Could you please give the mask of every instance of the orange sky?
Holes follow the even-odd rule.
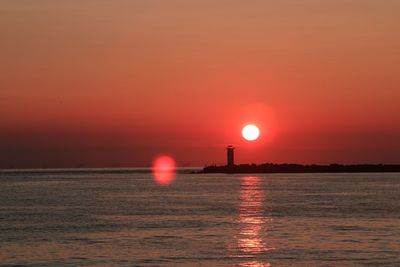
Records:
[[[157,153],[170,153],[180,165],[200,166],[204,164],[225,162],[224,146],[231,143],[237,146],[237,162],[357,163],[400,163],[400,19],[400,2],[396,0],[374,1],[370,0],[222,1],[215,0],[69,1],[60,0],[26,1],[0,1],[0,167],[71,167],[80,165],[97,167],[104,166],[148,166]],[[246,143],[240,136],[241,127],[249,121],[261,126],[262,136],[256,143]]]

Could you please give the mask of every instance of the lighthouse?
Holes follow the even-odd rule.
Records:
[[[235,148],[231,145],[230,145],[226,147],[227,153],[227,167],[233,167],[235,165],[234,162],[234,150]]]

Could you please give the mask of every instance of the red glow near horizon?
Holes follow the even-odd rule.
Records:
[[[165,186],[169,185],[175,181],[175,173],[176,165],[174,160],[172,157],[165,155],[161,155],[163,156],[158,156],[153,162],[152,168],[153,178],[156,183],[160,185]]]

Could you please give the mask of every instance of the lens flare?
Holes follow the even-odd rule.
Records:
[[[156,158],[153,162],[152,168],[153,178],[156,183],[160,185],[165,186],[169,185],[175,181],[175,168],[176,168],[174,159],[172,157],[165,155],[161,155]]]

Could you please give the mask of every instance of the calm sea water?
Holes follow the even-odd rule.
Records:
[[[264,174],[260,175],[180,174],[174,184],[164,188],[154,184],[150,173],[116,172],[105,170],[78,172],[0,172],[0,266],[20,265],[25,266],[400,266],[400,173],[346,174]]]

